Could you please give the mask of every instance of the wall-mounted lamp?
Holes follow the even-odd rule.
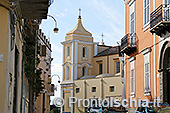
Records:
[[[59,75],[55,74],[50,77],[51,78],[55,76],[57,76],[59,80],[58,81],[59,84],[61,82],[60,79]]]
[[[55,18],[51,15],[46,15],[50,17],[54,20],[55,24],[54,30],[53,28],[54,33],[58,33],[59,29],[58,27],[57,29],[57,22]]]

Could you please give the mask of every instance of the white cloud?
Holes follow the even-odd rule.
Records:
[[[67,7],[65,10],[66,11],[68,11]]]

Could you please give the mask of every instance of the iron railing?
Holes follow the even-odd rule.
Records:
[[[49,6],[55,1],[53,0],[49,0]]]
[[[170,21],[170,5],[164,5],[162,4],[150,14],[150,28],[152,28],[160,22],[163,21]]]
[[[121,40],[121,50],[128,46],[134,47],[136,44],[136,42],[135,33],[131,33],[130,35],[129,33],[125,35]]]

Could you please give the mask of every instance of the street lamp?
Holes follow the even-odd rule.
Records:
[[[51,15],[46,15],[50,17],[54,20],[55,24],[55,28],[53,29],[54,33],[58,33],[59,29],[57,27],[57,22],[55,18]]]
[[[58,79],[58,83],[60,83],[60,79],[59,75],[55,74],[50,77],[51,78],[55,76],[57,76],[59,80]]]

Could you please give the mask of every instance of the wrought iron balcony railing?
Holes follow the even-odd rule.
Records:
[[[150,14],[150,26],[151,30],[150,31],[151,33],[155,33],[159,36],[161,36],[163,32],[164,34],[167,28],[168,26],[169,28],[170,18],[170,5],[161,4],[161,5]]]
[[[49,6],[55,1],[53,0],[49,0]]]
[[[135,41],[136,43],[135,38],[135,33],[131,34],[126,34],[121,40],[121,50],[128,46],[130,46],[134,47],[135,45]]]
[[[136,38],[135,33],[130,33],[132,34],[126,34],[121,40],[121,52],[123,53],[127,53],[125,54],[129,55],[134,52],[136,51]]]

